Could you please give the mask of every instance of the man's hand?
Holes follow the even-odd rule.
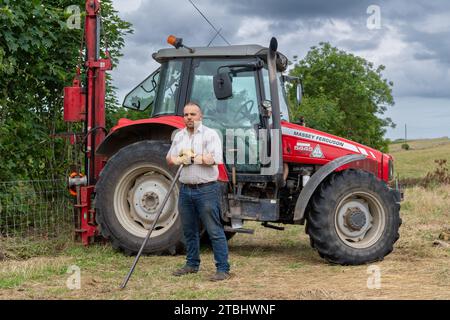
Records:
[[[182,165],[180,164],[188,165],[192,163],[191,158],[185,155],[181,155],[183,156],[173,157],[171,159],[173,164],[176,165]]]
[[[191,149],[183,149],[179,154],[180,158],[182,156],[187,156],[189,158],[194,158],[196,156],[193,150]]]
[[[201,155],[196,155],[193,160],[194,165],[195,164],[202,165],[203,163],[203,156]]]
[[[214,165],[215,161],[213,155],[211,154],[197,155],[189,149],[183,149],[180,153],[178,157],[171,157],[171,162],[175,165],[182,165],[180,164],[188,165],[193,164],[191,163],[202,165]]]
[[[194,158],[193,162],[194,164],[203,165],[212,165],[216,162],[211,154],[205,154],[203,155],[196,155]]]
[[[215,161],[211,153],[207,154],[204,154],[203,157],[203,163],[206,165],[212,165],[216,162]]]
[[[192,161],[196,155],[195,154],[191,149],[185,149],[181,150],[178,157],[170,157],[170,162],[174,165],[182,165],[180,164],[188,165],[192,164]]]

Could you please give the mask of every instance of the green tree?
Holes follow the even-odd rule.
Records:
[[[393,83],[383,78],[382,72],[386,69],[382,65],[375,68],[373,64],[362,58],[333,47],[328,43],[320,43],[318,47],[312,47],[305,58],[296,63],[290,74],[302,78],[304,87],[304,99],[300,108],[293,111],[294,119],[304,115],[308,126],[358,142],[384,151],[388,150],[388,141],[384,137],[386,127],[395,126],[390,118],[380,118],[389,106],[394,106],[394,100],[392,94]]]
[[[68,166],[67,152],[68,144],[65,139],[56,139],[54,134],[67,131],[69,125],[63,122],[63,87],[70,85],[75,73],[75,66],[80,63],[80,48],[83,29],[69,29],[67,22],[72,13],[66,12],[66,8],[71,5],[79,5],[82,14],[80,20],[83,27],[85,0],[38,0],[28,1],[0,0],[0,93],[0,180],[39,179],[57,177],[61,178]],[[130,24],[120,19],[112,6],[112,0],[102,0],[103,31],[102,40],[108,39],[108,47],[115,65],[121,55],[120,52],[124,45],[124,36],[132,31]],[[107,109],[115,111],[117,104],[110,78],[108,78],[107,91]],[[105,48],[105,41],[101,48]]]

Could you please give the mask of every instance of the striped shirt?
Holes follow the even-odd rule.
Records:
[[[201,124],[193,134],[190,134],[186,128],[185,128],[176,133],[167,156],[177,157],[183,149],[192,149],[196,155],[212,154],[215,164],[211,166],[200,164],[194,164],[184,167],[180,175],[180,182],[187,184],[198,184],[212,182],[218,180],[219,173],[217,165],[223,163],[222,144],[221,139],[216,131]]]

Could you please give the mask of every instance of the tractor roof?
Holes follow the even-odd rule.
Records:
[[[183,48],[177,49],[174,48],[162,49],[153,54],[153,58],[160,63],[175,58],[182,58],[191,57],[189,58],[208,57],[224,58],[235,57],[259,57],[266,61],[268,49],[259,45],[233,45],[231,46],[205,47],[199,47],[193,48],[195,53],[191,53],[188,49]],[[280,71],[285,71],[287,67],[288,58],[278,52],[277,66]]]

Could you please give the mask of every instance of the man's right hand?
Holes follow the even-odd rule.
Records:
[[[182,149],[180,153],[179,154],[180,158],[182,156],[186,156],[190,158],[193,158],[197,155],[192,151],[194,150],[188,149]]]
[[[184,164],[182,165],[187,165],[191,164],[191,158],[184,154],[184,155],[176,157],[172,157],[172,163],[175,165],[179,165]]]

